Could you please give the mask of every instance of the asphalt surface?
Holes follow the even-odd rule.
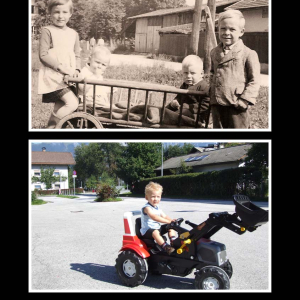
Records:
[[[149,275],[143,284],[134,288],[125,287],[119,279],[114,267],[116,259],[122,246],[123,226],[123,215],[125,211],[140,210],[146,199],[123,197],[124,201],[100,203],[94,201],[95,195],[85,195],[75,199],[70,199],[54,197],[39,197],[49,203],[30,207],[29,240],[29,292],[172,292],[204,292],[194,289],[194,272],[184,278],[168,275],[157,276]],[[230,281],[230,292],[239,292],[244,291],[255,292],[271,292],[271,277],[270,252],[271,237],[270,230],[271,226],[270,221],[253,232],[247,232],[240,236],[225,228],[216,233],[211,239],[226,244],[227,255],[233,267],[233,275]],[[234,206],[232,201],[177,200],[163,198],[161,202],[161,207],[167,215],[173,218],[181,217],[194,223],[200,224],[208,218],[209,213],[226,211],[230,214],[234,212]],[[270,209],[267,203],[253,203],[265,209]],[[182,227],[189,228],[186,224],[182,223]]]

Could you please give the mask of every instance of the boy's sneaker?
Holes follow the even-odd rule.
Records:
[[[164,249],[168,254],[169,255],[176,250],[174,249],[176,248],[171,247],[173,246],[167,245],[164,247]]]

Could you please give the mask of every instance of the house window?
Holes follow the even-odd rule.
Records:
[[[34,176],[38,177],[42,175],[41,174],[40,171],[34,171]]]
[[[34,185],[34,189],[38,189],[38,190],[43,188],[40,186],[42,185]]]
[[[263,7],[262,10],[262,18],[268,18],[268,7]]]
[[[60,172],[58,171],[56,171],[52,174],[55,176],[60,176]]]
[[[55,190],[60,189],[60,184],[55,184],[54,187],[54,189],[57,189]]]

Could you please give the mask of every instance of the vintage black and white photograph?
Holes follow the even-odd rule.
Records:
[[[115,132],[134,131],[269,131],[271,127],[270,78],[270,48],[271,0],[148,0],[29,0],[29,102],[29,131],[76,131],[101,129]]]

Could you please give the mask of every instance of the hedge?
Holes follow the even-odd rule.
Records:
[[[234,169],[230,169],[201,173],[191,173],[179,175],[174,175],[159,177],[147,178],[135,183],[133,192],[139,194],[144,194],[145,186],[151,181],[159,183],[163,186],[163,196],[180,196],[195,197],[202,198],[200,197],[214,198],[219,197],[226,198],[230,198],[234,195],[245,191],[241,191],[241,183],[245,181],[244,175],[248,168],[236,168]],[[250,184],[246,185],[250,187]]]

